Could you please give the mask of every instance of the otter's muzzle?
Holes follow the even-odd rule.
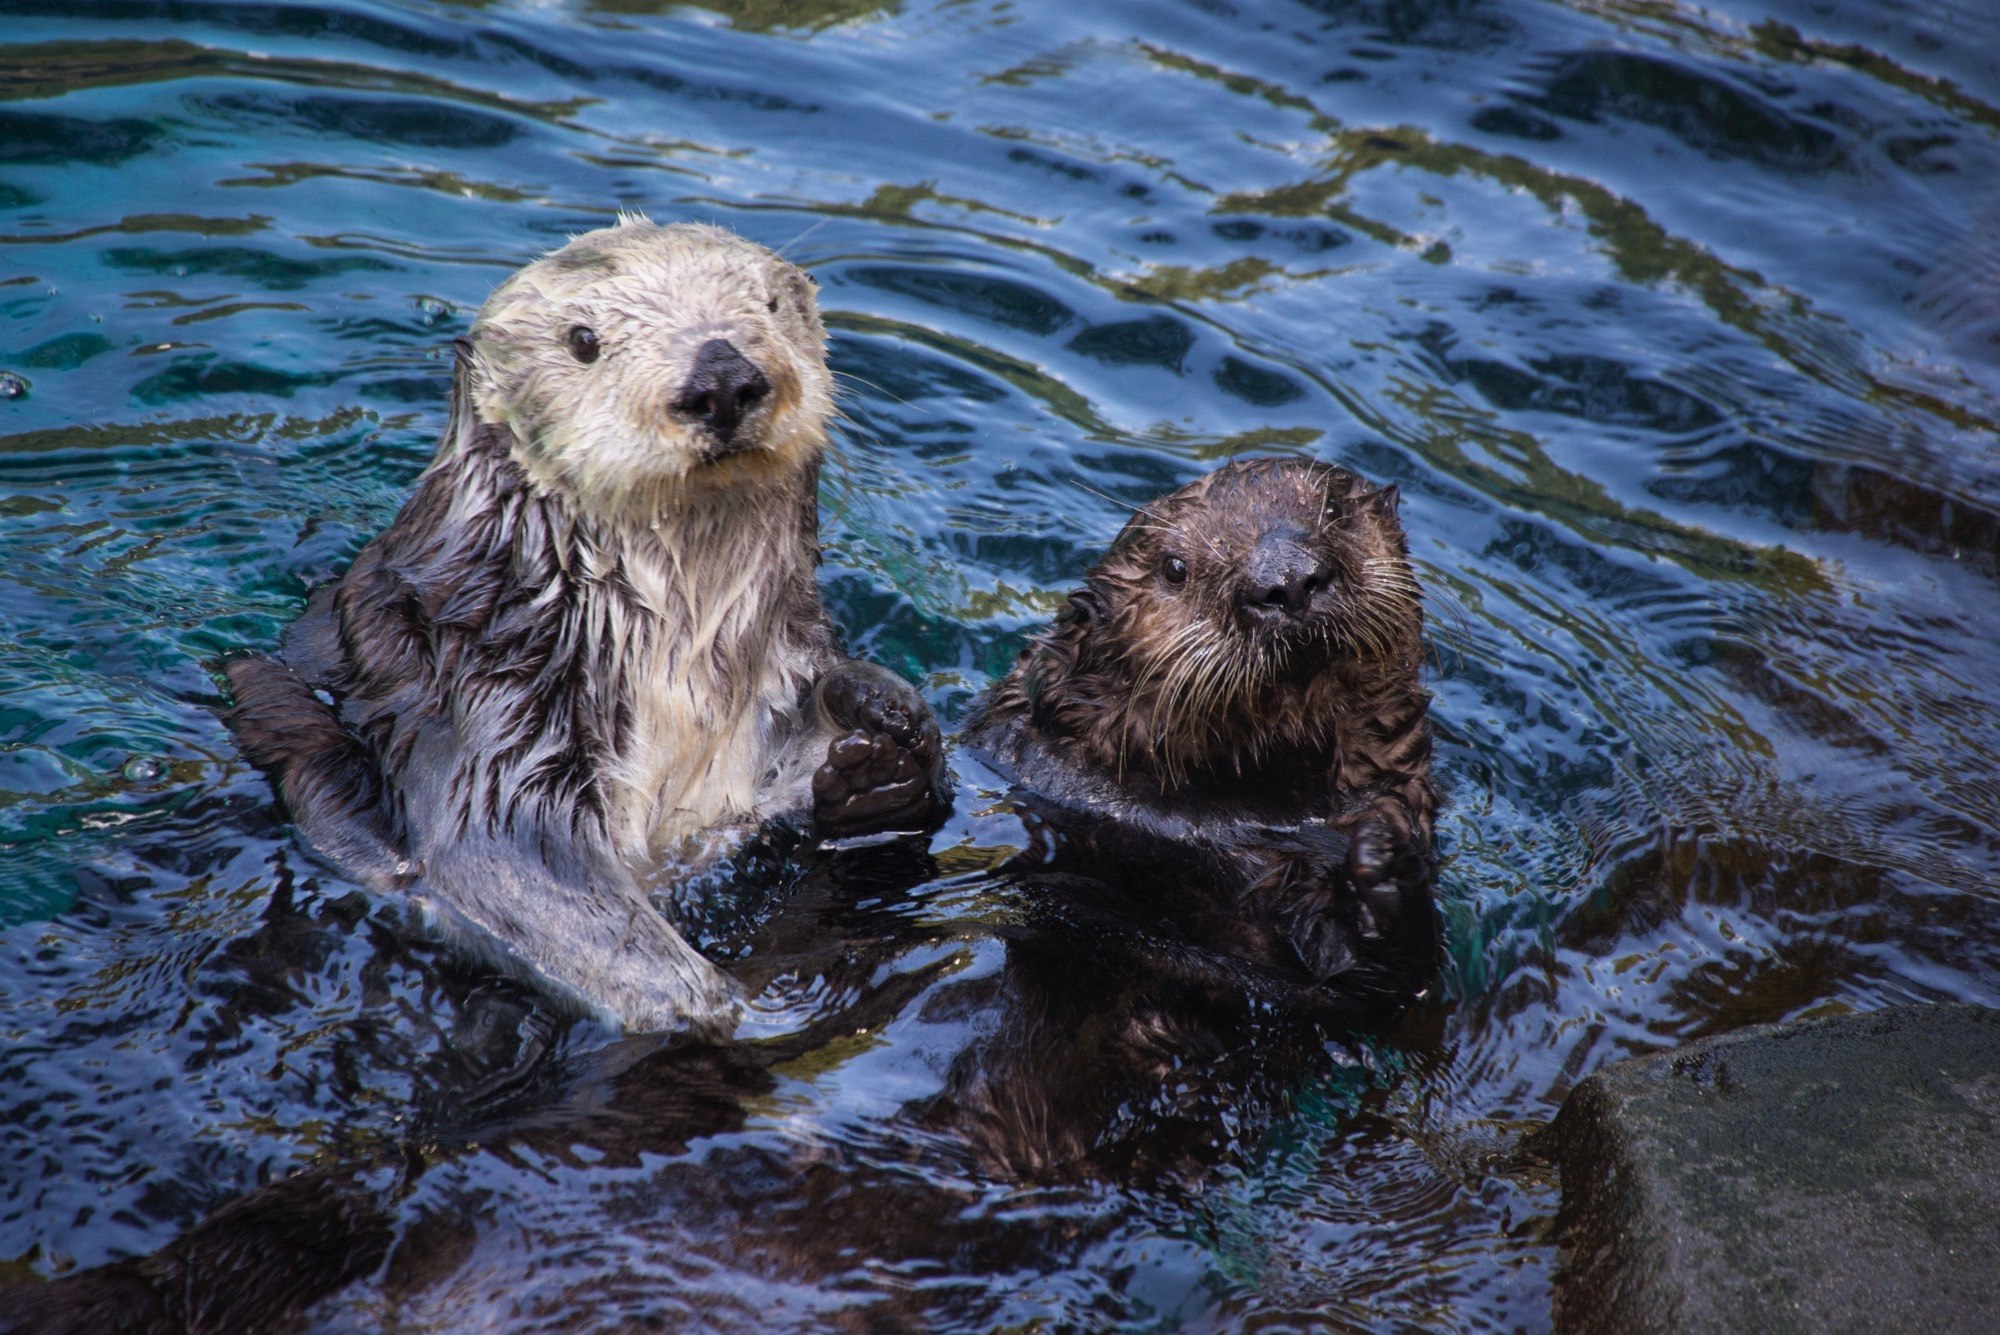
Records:
[[[742,421],[770,392],[771,386],[763,372],[727,339],[710,339],[699,347],[694,364],[672,405],[676,410],[693,415],[719,441],[723,455],[736,451],[735,434]]]
[[[1303,531],[1286,528],[1263,533],[1245,563],[1244,576],[1237,588],[1237,605],[1252,618],[1300,619],[1306,615],[1314,596],[1330,582],[1333,570],[1307,546]]]

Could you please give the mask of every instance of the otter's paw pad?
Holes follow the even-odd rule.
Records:
[[[921,828],[931,813],[931,765],[888,733],[856,730],[831,742],[826,759],[813,776],[814,818],[823,834],[836,837],[894,829]]]

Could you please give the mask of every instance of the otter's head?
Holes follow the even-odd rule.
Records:
[[[1260,459],[1234,462],[1139,510],[1048,635],[1029,650],[1021,669],[1029,701],[1039,718],[1091,743],[1101,763],[1154,774],[1169,788],[1198,770],[1242,772],[1265,756],[1318,754],[1335,745],[1340,718],[1370,711],[1389,699],[1424,698],[1416,685],[1423,653],[1420,596],[1396,513],[1397,494],[1336,467],[1296,460]]]
[[[764,481],[791,483],[818,461],[834,404],[813,279],[768,249],[714,226],[662,225],[626,217],[618,225],[587,233],[511,276],[483,305],[470,331],[469,392],[478,419],[511,430],[515,458],[538,485],[605,515],[646,512],[708,490]]]

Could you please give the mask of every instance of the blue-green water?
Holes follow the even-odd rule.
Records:
[[[1440,996],[1352,1066],[1332,1055],[1243,1102],[1194,1175],[1033,1188],[914,1151],[890,1132],[980,1029],[929,986],[884,1022],[798,1062],[725,1132],[593,1173],[591,1159],[466,1170],[491,1199],[465,1280],[402,1293],[367,1284],[319,1316],[325,1328],[451,1329],[473,1309],[507,1329],[705,1313],[723,1325],[861,1320],[890,1298],[931,1325],[1535,1327],[1547,1321],[1554,1191],[1514,1146],[1580,1076],[1617,1057],[1764,1020],[1918,1000],[2000,1001],[2000,445],[2000,11],[1985,3],[1424,0],[1066,5],[1022,0],[241,5],[212,0],[0,0],[0,925],[0,1286],[154,1249],[260,1181],[390,1153],[461,1116],[500,1069],[521,1101],[597,1040],[398,936],[392,914],[303,857],[217,721],[219,656],[264,644],[394,511],[441,427],[447,342],[506,270],[623,209],[723,223],[785,250],[820,278],[848,415],[824,494],[828,601],[856,647],[923,680],[947,717],[1001,666],[1139,500],[1242,452],[1310,453],[1396,483],[1433,603],[1450,957]],[[998,826],[968,788],[927,883],[839,922],[901,945],[871,965],[879,980],[945,959],[971,979],[999,968],[982,888]],[[836,1013],[860,984],[757,953],[744,957],[775,1031]],[[840,1165],[794,1199],[783,1188],[803,1160]]]

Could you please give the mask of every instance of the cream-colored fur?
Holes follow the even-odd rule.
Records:
[[[769,815],[805,799],[801,774],[780,764],[780,750],[800,739],[798,701],[824,664],[819,645],[794,643],[787,595],[812,579],[810,556],[795,541],[802,475],[818,464],[834,403],[811,279],[763,247],[707,225],[660,226],[628,216],[617,226],[588,234],[524,269],[493,293],[473,325],[472,396],[479,419],[511,429],[515,457],[539,488],[569,497],[586,530],[579,545],[588,579],[623,579],[633,597],[600,601],[602,623],[589,631],[630,688],[632,724],[621,740],[609,834],[634,864],[703,827]],[[753,448],[716,460],[698,423],[672,406],[700,346],[725,338],[763,371],[772,388],[736,431]],[[569,353],[567,333],[579,325],[595,331],[601,354],[586,365]]]
[[[834,405],[811,279],[767,249],[713,228],[623,219],[534,262],[497,288],[461,344],[449,423],[437,457],[392,525],[364,548],[340,583],[316,595],[277,659],[245,658],[230,666],[246,753],[275,773],[300,831],[358,878],[411,894],[477,947],[494,947],[634,1028],[728,1031],[738,1010],[736,984],[682,941],[639,884],[668,845],[728,825],[814,810],[811,784],[834,732],[823,689],[832,674],[880,673],[844,659],[815,587],[818,467]]]
[[[774,481],[818,460],[834,407],[812,279],[764,247],[712,226],[663,226],[625,216],[618,225],[581,236],[506,280],[481,308],[470,334],[475,352],[473,403],[481,420],[510,427],[520,444],[518,459],[538,483],[574,496],[581,512],[648,525],[704,493],[736,489],[749,481]],[[765,373],[773,391],[746,419],[740,432],[755,433],[759,449],[699,468],[707,449],[697,424],[671,406],[702,344],[725,338]],[[567,351],[567,333],[579,325],[595,330],[602,352],[593,363],[581,364]]]

